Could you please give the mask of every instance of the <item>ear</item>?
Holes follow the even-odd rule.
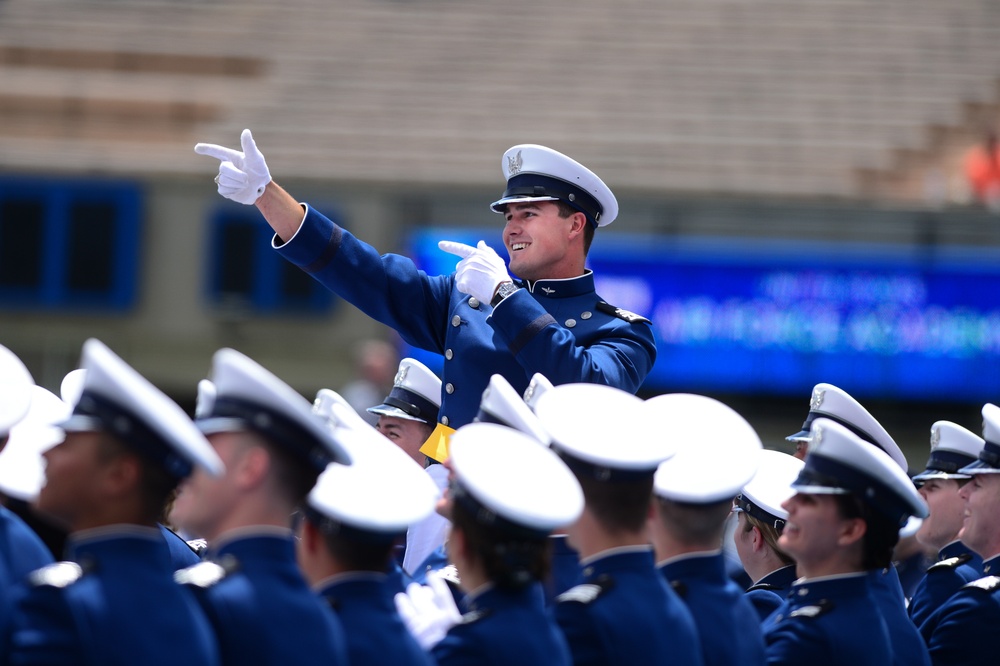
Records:
[[[840,535],[838,538],[838,545],[850,545],[860,541],[867,532],[867,524],[862,518],[855,518],[843,521]]]
[[[138,487],[142,478],[141,463],[137,456],[131,453],[121,453],[108,460],[105,466],[105,487],[110,495],[119,495]]]
[[[761,551],[764,547],[766,543],[760,529],[756,526],[751,526],[750,535],[752,545],[752,549],[754,553]]]
[[[239,487],[248,489],[256,487],[266,479],[271,465],[271,455],[263,446],[255,445],[249,445],[235,461],[236,465],[234,479]]]
[[[570,224],[568,236],[571,240],[583,234],[586,227],[589,224],[585,215],[581,212],[576,212],[568,218],[567,218]]]

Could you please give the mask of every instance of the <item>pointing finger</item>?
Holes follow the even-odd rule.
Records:
[[[463,258],[467,258],[476,252],[476,248],[463,243],[452,241],[440,241],[438,244],[439,249],[443,251]]]
[[[193,150],[198,154],[209,156],[220,160],[233,162],[242,159],[243,155],[236,151],[217,144],[197,143]]]

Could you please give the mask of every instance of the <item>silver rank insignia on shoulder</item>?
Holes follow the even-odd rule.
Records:
[[[62,561],[47,565],[30,573],[28,579],[29,584],[35,587],[48,586],[58,588],[64,588],[74,583],[82,577],[84,572],[81,566],[74,562]]]
[[[459,621],[459,624],[466,625],[476,622],[490,615],[492,613],[487,608],[482,610],[476,610],[468,612],[462,615]]]
[[[515,156],[508,156],[508,165],[509,177],[515,176],[519,174],[523,165],[523,161],[520,149]]]
[[[825,389],[816,389],[813,393],[810,400],[810,408],[814,410],[819,408],[823,403],[825,396]]]
[[[642,322],[647,323],[652,322],[647,318],[624,309],[609,304],[601,300],[596,306],[598,310],[614,316],[633,324]]]
[[[815,604],[796,609],[789,614],[789,618],[801,617],[806,618],[815,618],[824,614],[833,608],[833,603],[828,600],[824,599]]]
[[[584,604],[589,604],[598,598],[604,591],[604,587],[600,585],[585,583],[576,586],[557,596],[556,603],[569,602],[576,602]]]
[[[968,554],[964,554],[944,559],[931,565],[927,570],[928,572],[940,570],[948,570],[953,569],[971,560],[972,556]]]
[[[996,576],[987,576],[970,582],[963,586],[963,589],[973,588],[982,590],[986,592],[992,592],[1000,588],[1000,577]]]
[[[208,588],[213,586],[225,578],[229,572],[224,566],[212,561],[203,561],[175,572],[174,577],[175,582],[184,585],[189,585],[202,588]]]

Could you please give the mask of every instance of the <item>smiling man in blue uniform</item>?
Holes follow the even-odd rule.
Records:
[[[440,247],[461,257],[453,274],[430,277],[404,256],[380,253],[305,204],[301,204],[274,182],[249,130],[243,130],[241,151],[210,144],[197,144],[195,151],[219,159],[218,193],[234,201],[256,205],[275,232],[273,244],[280,254],[373,318],[397,330],[407,343],[445,356],[440,423],[453,429],[472,421],[491,375],[501,373],[519,393],[525,390],[533,373],[540,372],[555,384],[582,382],[608,384],[635,394],[654,364],[655,345],[649,320],[605,303],[595,291],[593,274],[584,264],[595,230],[612,222],[618,214],[617,200],[602,180],[584,166],[550,148],[528,144],[511,147],[501,159],[508,189],[490,208],[506,217],[503,238],[515,279],[494,250],[481,241],[476,248],[444,240]]]

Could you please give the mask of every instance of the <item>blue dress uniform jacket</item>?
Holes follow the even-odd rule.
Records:
[[[408,258],[392,254],[382,255],[310,207],[297,234],[282,246],[276,246],[280,254],[371,317],[396,330],[408,344],[444,355],[443,390],[439,421],[453,428],[472,422],[477,413],[482,396],[492,374],[500,374],[521,394],[535,372],[543,373],[553,384],[580,382],[607,384],[635,394],[655,361],[655,344],[649,321],[601,304],[591,273],[569,280],[540,280],[506,298],[496,309],[456,290],[455,275],[429,276]]]
[[[341,575],[320,584],[319,593],[330,606],[342,624],[350,664],[391,664],[395,666],[432,666],[433,662],[412,637],[397,612],[391,590],[387,587],[385,575],[359,572]]]
[[[720,553],[700,554],[676,557],[660,565],[659,570],[688,608],[699,633],[704,662],[708,666],[727,666],[733,664],[748,666],[764,664],[764,647],[758,617],[740,587],[727,576],[724,554]]]
[[[893,651],[893,665],[898,666],[930,666],[931,661],[925,643],[922,639],[919,632],[907,615],[903,591],[894,567],[891,566],[884,570],[873,570],[868,572],[872,591],[883,617]]]
[[[29,588],[15,610],[8,662],[13,665],[42,664],[80,664],[164,666],[182,664],[218,665],[218,654],[211,628],[189,592],[175,583],[167,546],[157,530],[132,526],[112,526],[72,537],[67,548],[75,564],[67,562],[53,564],[38,570],[29,577]]]
[[[766,620],[763,626],[767,665],[810,666],[883,666],[892,662],[892,649],[888,633],[879,611],[866,574],[859,573],[797,581],[791,588],[787,598],[775,613]]]
[[[554,616],[569,645],[574,664],[672,664],[677,666],[703,663],[696,627],[689,611],[655,568],[652,550],[647,548],[617,548],[585,561],[582,573],[583,583],[559,596],[554,607]]]
[[[462,618],[432,650],[432,655],[439,666],[469,665],[524,666],[570,666],[570,655],[564,639],[546,612],[543,593],[539,584],[535,583],[516,590],[502,589],[489,585],[466,596],[461,604],[465,612]]]
[[[293,540],[290,534],[261,533],[245,536],[225,542],[205,561],[177,572],[177,579],[192,589],[214,628],[218,641],[223,665],[286,664],[328,666],[347,663],[345,640],[340,623],[330,608],[309,588],[296,563]]]
[[[567,535],[555,535],[549,537],[552,548],[551,566],[549,575],[543,583],[545,593],[546,605],[551,606],[559,595],[582,582],[581,569],[578,552],[569,545]]]
[[[776,610],[783,602],[788,590],[796,579],[796,566],[792,564],[778,569],[766,575],[746,590],[746,596],[757,612],[761,623]]]
[[[996,643],[993,639],[1000,624],[1000,576],[987,576],[971,582],[961,588],[931,616],[921,627],[921,633],[927,641],[933,666],[960,666],[996,665],[998,660]],[[989,568],[1000,572],[1000,556],[984,562],[984,569]]]
[[[33,571],[53,562],[52,554],[39,537],[27,525],[22,519],[4,507],[0,506],[0,655],[6,654],[6,636],[12,610],[18,597],[26,588],[19,584]]]
[[[940,550],[937,562],[928,569],[923,579],[919,582],[907,609],[912,622],[919,630],[932,614],[965,584],[981,577],[982,559],[959,541],[954,541]]]
[[[167,545],[174,570],[191,566],[200,562],[201,558],[187,543],[183,538],[165,526],[159,524],[159,528]]]

